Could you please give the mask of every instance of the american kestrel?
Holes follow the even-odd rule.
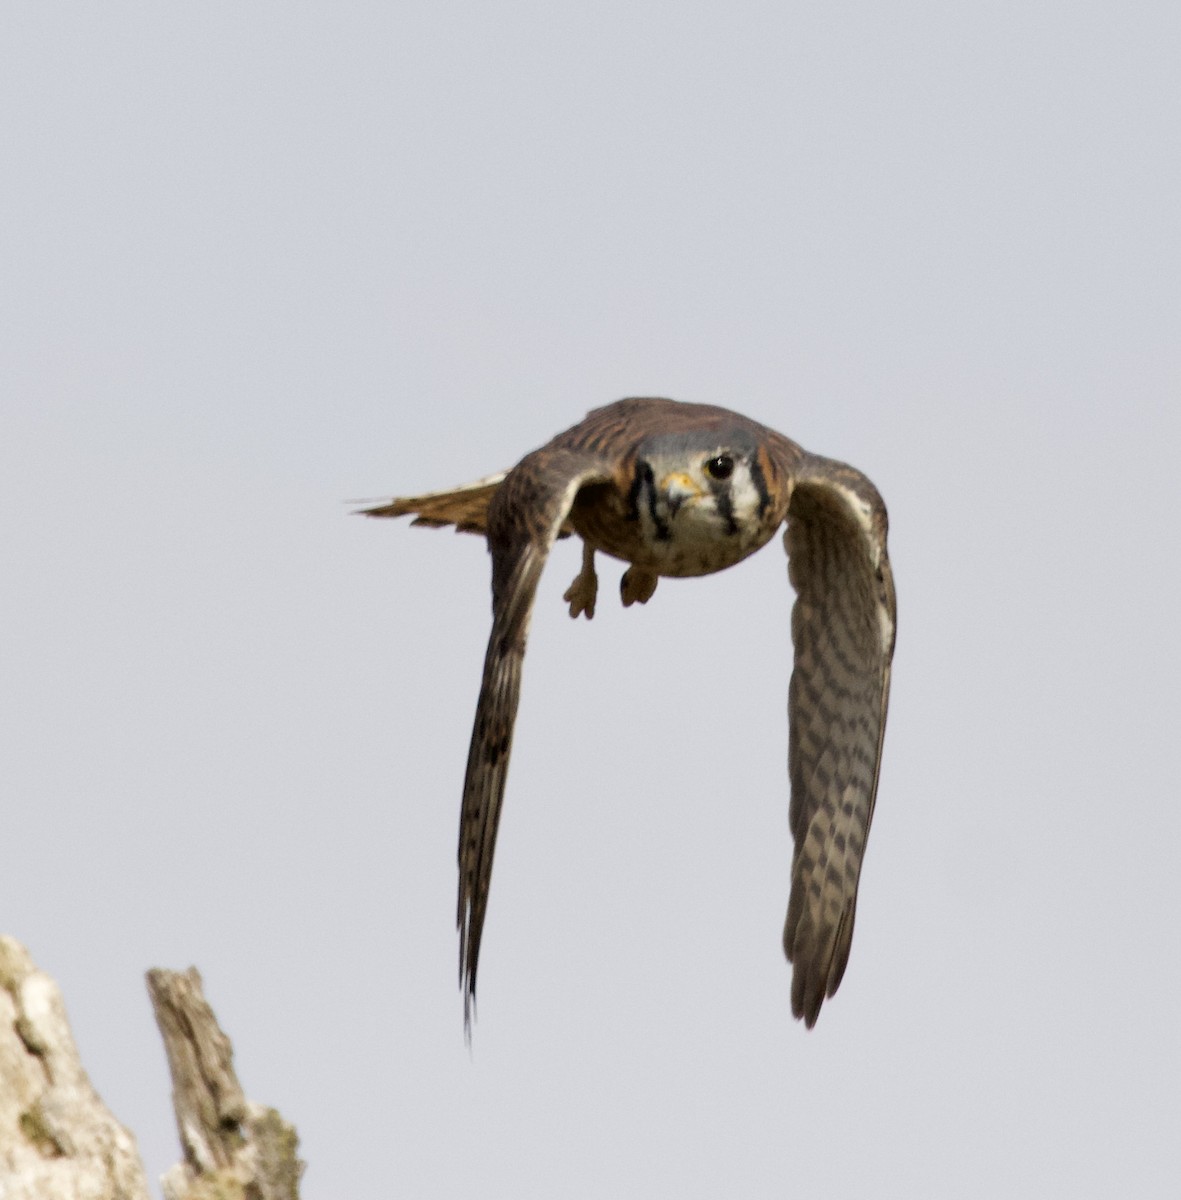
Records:
[[[629,398],[601,407],[507,471],[449,491],[398,499],[362,511],[371,516],[414,515],[414,523],[485,534],[492,557],[492,624],[466,769],[458,846],[460,967],[466,1025],[470,1027],[497,828],[503,799],[528,629],[539,578],[555,538],[576,534],[583,540],[582,568],[565,595],[571,616],[594,616],[597,591],[596,550],[629,564],[620,581],[623,605],[650,600],[661,576],[693,577],[729,568],[766,544],[785,519],[789,576],[797,594],[792,616],[794,663],[789,689],[790,825],[794,841],[790,894],[783,938],[784,953],[793,964],[792,1009],[810,1028],[841,982],[850,951],[860,871],[876,798],[895,636],[895,595],[886,546],[887,512],[877,489],[863,474],[848,465],[814,455],[762,424],[722,408],[657,398]]]

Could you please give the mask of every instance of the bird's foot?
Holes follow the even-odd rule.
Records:
[[[656,589],[658,581],[658,575],[631,565],[623,575],[621,581],[621,591],[622,603],[626,607],[636,603],[646,604]]]
[[[572,619],[585,613],[588,620],[593,619],[598,587],[598,581],[593,562],[594,550],[584,542],[582,569],[564,594],[563,599],[569,602],[569,612]]]

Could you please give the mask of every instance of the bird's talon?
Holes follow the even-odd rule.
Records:
[[[624,574],[621,580],[621,595],[623,606],[628,607],[635,603],[646,604],[656,589],[659,577],[654,573],[642,570],[633,565]]]
[[[593,562],[594,551],[584,543],[582,569],[564,594],[563,599],[568,602],[570,616],[575,619],[585,613],[588,620],[593,618],[597,596],[598,582]]]

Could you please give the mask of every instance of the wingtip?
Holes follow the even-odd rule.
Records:
[[[476,1002],[475,979],[470,973],[465,970],[461,972],[461,981],[460,985],[463,993],[463,1016],[465,1044],[470,1047],[472,1043],[473,1029],[476,1019]]]
[[[815,985],[816,981],[806,978],[798,964],[793,971],[791,1004],[793,1017],[804,1022],[806,1029],[810,1030],[815,1026],[825,998],[823,986],[818,989]]]

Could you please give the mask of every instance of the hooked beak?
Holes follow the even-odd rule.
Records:
[[[672,472],[659,481],[660,490],[668,505],[670,517],[675,515],[681,506],[687,501],[695,499],[701,496],[702,490],[685,472]]]

